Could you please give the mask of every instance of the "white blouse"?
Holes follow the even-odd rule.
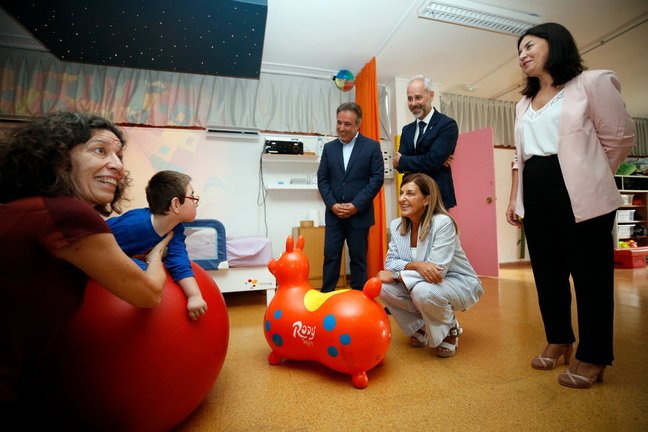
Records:
[[[546,156],[558,154],[558,148],[560,124],[560,114],[561,114],[564,89],[562,89],[544,106],[540,110],[535,111],[530,103],[521,122],[523,149],[523,159],[526,161],[533,156]]]

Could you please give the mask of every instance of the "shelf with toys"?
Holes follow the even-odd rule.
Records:
[[[616,242],[623,241],[626,244],[619,244],[620,247],[628,246],[648,246],[648,176],[634,176],[615,176],[619,190],[624,201],[622,205],[617,211],[616,224],[615,228]]]
[[[615,266],[619,268],[632,268],[645,267],[648,254],[648,176],[640,175],[616,175],[615,180],[624,201],[617,211],[613,234],[616,247],[615,254]]]

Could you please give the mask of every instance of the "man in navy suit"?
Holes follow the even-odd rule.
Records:
[[[403,127],[401,135],[399,150],[394,157],[393,162],[395,168],[402,173],[419,172],[427,174],[435,180],[439,187],[444,205],[448,209],[454,207],[456,203],[452,174],[450,164],[458,140],[458,127],[455,120],[435,110],[432,106],[434,95],[430,80],[422,75],[417,75],[410,80],[407,90],[408,109],[417,117],[415,121]]]
[[[384,181],[384,165],[382,152],[379,143],[358,133],[362,117],[362,109],[355,103],[344,103],[337,108],[337,123],[336,128],[338,139],[328,142],[324,147],[317,174],[318,178],[318,188],[326,207],[325,218],[325,234],[322,293],[335,290],[339,276],[344,243],[346,240],[349,251],[351,276],[350,283],[351,288],[362,290],[367,278],[367,258],[369,229],[374,223],[373,200],[380,190]]]

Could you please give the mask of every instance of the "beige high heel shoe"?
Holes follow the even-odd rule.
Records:
[[[551,370],[556,367],[557,363],[561,356],[563,357],[565,365],[569,365],[573,349],[573,344],[557,344],[562,348],[556,357],[548,357],[546,353],[547,353],[548,347],[553,344],[548,344],[544,351],[539,355],[533,358],[531,364],[532,368],[540,370]]]
[[[573,374],[568,368],[558,376],[558,381],[561,385],[573,388],[578,388],[583,389],[590,388],[596,382],[602,382],[605,369],[605,365],[595,365],[597,370],[593,376],[581,375],[577,374],[578,368],[583,363],[577,360]]]
[[[450,328],[448,336],[442,341],[440,345],[436,347],[436,356],[443,358],[447,358],[455,356],[458,348],[459,336],[463,333],[463,329],[456,323],[454,327]],[[453,343],[448,340],[454,339]]]
[[[428,337],[423,327],[415,333],[410,337],[410,346],[417,348],[424,347],[428,346]]]

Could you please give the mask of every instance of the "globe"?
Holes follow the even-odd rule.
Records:
[[[354,85],[355,81],[354,75],[348,70],[342,70],[339,71],[333,79],[337,87],[341,90],[346,92],[352,89]]]

